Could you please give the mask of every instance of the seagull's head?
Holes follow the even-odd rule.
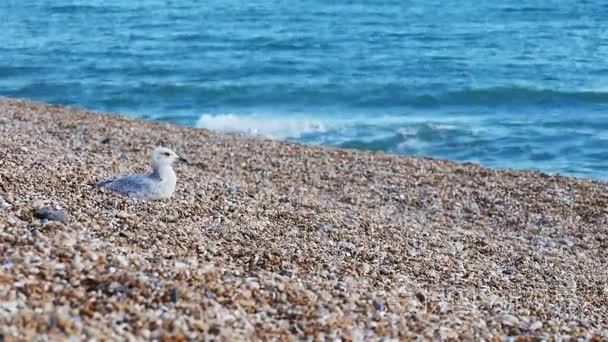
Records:
[[[179,161],[187,163],[187,160],[176,154],[175,152],[168,148],[162,147],[157,147],[152,154],[152,163],[157,166],[170,165],[174,163],[175,161]]]

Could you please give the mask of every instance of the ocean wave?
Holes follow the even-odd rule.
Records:
[[[296,139],[308,134],[316,134],[326,132],[328,123],[327,121],[300,117],[292,117],[261,115],[214,114],[204,114],[199,117],[196,127],[225,132],[238,132],[256,135],[260,135],[271,138],[284,139]]]
[[[398,146],[406,145],[415,141],[422,143],[432,142],[444,140],[449,141],[453,138],[476,136],[477,129],[470,128],[470,125],[477,128],[478,124],[472,124],[478,119],[462,117],[458,120],[447,118],[435,121],[423,116],[335,116],[271,114],[204,114],[199,117],[196,127],[225,132],[236,132],[254,135],[259,135],[271,138],[293,140],[305,142],[346,147],[379,150],[396,150]]]
[[[577,102],[600,103],[608,103],[608,92],[588,91],[564,91],[548,89],[539,89],[520,87],[496,87],[492,88],[468,89],[459,91],[449,92],[443,95],[437,97],[438,102],[443,103],[462,104],[466,105],[485,104],[540,104],[554,102]]]
[[[301,85],[296,86],[275,82],[266,83],[242,81],[241,83],[192,84],[187,82],[175,83],[150,84],[145,82],[134,87],[133,92],[149,94],[153,93],[163,97],[189,97],[221,103],[229,103],[246,106],[270,105],[327,106],[337,105],[364,109],[393,108],[435,108],[444,106],[463,107],[519,107],[544,106],[577,107],[583,105],[608,105],[608,92],[599,90],[573,90],[539,89],[520,87],[495,87],[437,91],[422,91],[398,84],[375,85],[363,84],[354,87],[341,84],[328,83]],[[274,71],[281,73],[286,71],[279,68]]]
[[[42,82],[31,81],[19,87],[14,87],[10,91],[24,97],[36,98],[40,93],[49,94],[58,93],[64,90],[69,93],[80,90],[92,94],[125,93],[144,102],[156,101],[170,105],[204,108],[233,106],[239,108],[258,108],[262,107],[287,108],[313,108],[330,107],[361,112],[376,113],[380,110],[391,113],[401,113],[411,110],[439,109],[446,107],[475,111],[499,108],[516,109],[515,113],[528,108],[549,107],[585,110],[608,106],[608,91],[600,90],[575,90],[569,91],[515,87],[477,88],[443,91],[420,90],[408,88],[404,85],[370,85],[361,84],[356,87],[332,83],[297,85],[290,85],[275,81],[258,82],[244,78],[238,82],[228,82],[218,81],[198,82],[186,80],[154,82],[148,79],[130,83],[104,84],[67,81],[60,82],[49,80]],[[92,73],[103,72],[117,77],[126,74],[134,78],[143,78],[147,75],[164,78],[172,75],[171,68],[164,66],[148,66],[131,72],[119,67],[114,69],[107,67],[99,70],[94,67],[85,70]],[[4,68],[0,67],[0,73],[8,77],[14,77],[21,72],[33,74],[36,69]]]
[[[20,65],[16,66],[4,65],[0,65],[0,77],[4,78],[5,77],[23,77],[24,75],[39,74],[43,72],[48,72],[48,68],[43,67],[29,66]]]
[[[512,86],[480,88],[469,88],[439,92],[413,93],[412,90],[400,85],[390,85],[375,89],[369,89],[363,94],[357,94],[357,104],[369,107],[381,105],[425,107],[452,106],[476,106],[480,107],[497,106],[522,106],[555,105],[608,104],[608,92],[591,90],[576,90],[568,91],[552,89],[540,89]]]
[[[77,13],[80,15],[84,13],[99,13],[104,11],[106,12],[112,8],[111,6],[97,6],[93,5],[73,4],[67,5],[61,5],[49,6],[48,9],[49,12],[57,14],[72,14]]]

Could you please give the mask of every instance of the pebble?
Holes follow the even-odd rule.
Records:
[[[534,321],[536,322],[531,323],[529,327],[528,326],[528,330],[533,331],[535,331],[541,329],[543,325],[543,323],[539,321]]]
[[[42,206],[35,209],[34,214],[35,217],[43,221],[55,221],[65,223],[67,222],[67,217],[65,211],[60,209],[58,210],[51,207],[46,206]]]
[[[381,302],[377,299],[373,299],[372,302],[373,305],[376,310],[380,311],[384,311],[384,308]]]
[[[519,324],[519,320],[518,318],[514,316],[509,314],[506,314],[502,316],[501,321],[503,325],[512,326],[516,326]]]
[[[459,336],[456,330],[453,329],[448,327],[440,327],[439,332],[440,336],[442,340],[454,340],[458,339]]]
[[[502,273],[506,275],[512,275],[517,272],[517,268],[513,266],[505,266],[507,267],[503,268]]]
[[[131,217],[132,215],[129,213],[125,211],[120,211],[116,213],[115,216],[122,219],[126,219]]]
[[[324,301],[326,302],[330,300],[331,300],[332,296],[328,291],[321,291],[319,294],[320,298]]]
[[[41,200],[37,200],[32,203],[32,208],[36,210],[39,210],[45,208],[46,204],[45,201]]]
[[[332,225],[331,224],[323,223],[317,223],[315,227],[318,232],[327,233],[329,233],[333,231],[334,229]]]
[[[186,263],[179,261],[175,261],[175,262],[174,266],[176,270],[183,271],[188,269],[189,267],[190,266]]]
[[[5,200],[3,196],[0,193],[0,209],[6,209],[11,207],[9,203]]]

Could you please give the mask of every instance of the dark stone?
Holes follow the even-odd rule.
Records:
[[[174,303],[178,301],[179,297],[179,292],[177,288],[172,288],[170,291],[169,296],[170,294],[170,300]]]
[[[45,221],[56,221],[66,223],[67,221],[66,213],[62,210],[57,210],[50,207],[44,207],[35,209],[34,216],[38,219]]]
[[[503,269],[502,273],[506,275],[511,275],[517,272],[517,270],[515,266],[508,266]]]
[[[329,233],[333,231],[334,229],[332,225],[331,224],[323,223],[318,223],[315,225],[316,231],[324,233]]]
[[[287,269],[281,269],[279,272],[279,274],[284,276],[291,277],[293,276],[293,272],[291,270]]]
[[[384,309],[382,303],[376,299],[374,299],[373,298],[372,303],[375,309],[379,311],[383,311]]]

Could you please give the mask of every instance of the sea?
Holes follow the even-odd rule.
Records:
[[[448,0],[304,1],[265,0],[243,1],[227,0],[1,0],[0,5],[0,96],[23,98],[215,130],[253,134],[303,143],[472,162],[491,167],[523,169],[602,180],[608,179],[608,1],[574,0]]]

